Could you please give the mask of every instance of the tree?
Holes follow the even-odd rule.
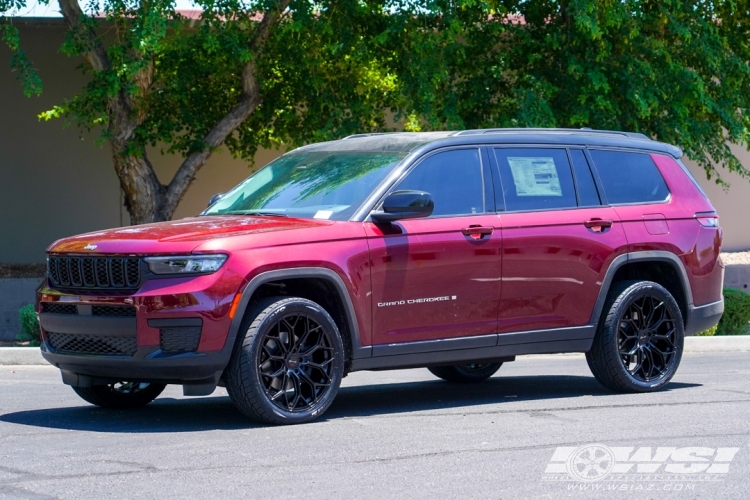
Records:
[[[586,127],[636,131],[683,147],[717,182],[724,182],[716,165],[750,178],[750,173],[729,150],[728,142],[749,147],[748,110],[750,103],[750,11],[746,0],[443,0],[247,0],[195,0],[204,13],[194,29],[174,9],[173,0],[103,0],[82,11],[76,0],[58,0],[70,30],[63,52],[84,57],[91,80],[81,93],[42,116],[46,118],[65,116],[86,128],[103,127],[133,223],[168,220],[208,155],[224,143],[234,155],[250,159],[259,146],[291,146],[366,131],[388,130],[384,112],[390,111],[406,130],[544,126]],[[15,52],[11,63],[29,96],[41,91],[41,83],[23,52],[12,24],[3,23],[3,38]],[[161,145],[184,156],[183,162],[169,185],[160,184],[145,153],[147,146]],[[26,0],[0,0],[0,12],[11,12]]]
[[[396,16],[384,38],[394,54],[392,72],[397,75],[401,106],[413,129],[453,129],[499,127],[585,127],[642,132],[650,137],[682,146],[688,156],[703,166],[708,176],[723,184],[717,165],[749,178],[750,172],[730,151],[728,142],[748,147],[750,92],[750,9],[747,1],[663,0],[543,0],[463,1],[437,0],[432,9]]]
[[[65,117],[85,128],[102,128],[102,139],[110,144],[114,166],[125,196],[125,203],[134,224],[169,220],[202,165],[217,148],[225,144],[234,155],[251,158],[259,146],[295,145],[308,140],[319,140],[363,130],[384,128],[385,98],[393,87],[388,78],[367,54],[367,43],[372,34],[361,31],[362,24],[346,22],[349,16],[377,16],[370,7],[347,1],[318,4],[295,0],[261,0],[246,4],[239,0],[197,0],[203,10],[197,28],[175,10],[174,0],[107,0],[89,3],[86,13],[76,0],[57,0],[69,30],[62,52],[85,59],[83,70],[92,77],[86,87],[70,100],[41,115],[43,119]],[[16,28],[5,22],[2,37],[14,51],[12,63],[27,95],[40,94],[43,85],[21,48]],[[148,145],[166,147],[167,151],[181,153],[183,160],[170,182],[164,186],[158,179],[145,150]],[[24,0],[0,0],[0,13],[22,7]]]

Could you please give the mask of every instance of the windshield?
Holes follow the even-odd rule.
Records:
[[[239,215],[256,214],[337,220],[347,220],[395,165],[406,156],[406,152],[319,151],[303,151],[285,155],[271,163],[244,181],[207,209],[202,215]]]

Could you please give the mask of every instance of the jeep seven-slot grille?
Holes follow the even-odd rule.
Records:
[[[68,288],[101,289],[135,289],[139,287],[141,280],[141,259],[136,257],[53,256],[49,256],[48,275],[53,286]]]
[[[49,343],[54,350],[59,353],[102,355],[124,355],[131,356],[135,354],[137,350],[137,342],[136,337],[104,336],[81,335],[50,332],[47,334]]]

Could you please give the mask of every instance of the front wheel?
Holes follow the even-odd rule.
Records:
[[[605,316],[600,323],[590,351],[586,353],[587,362],[595,378],[606,387],[619,392],[652,392],[663,388],[673,377],[680,363],[684,342],[684,328],[680,309],[671,294],[659,284],[647,281],[629,281],[620,283],[610,293],[603,312]]]
[[[231,400],[243,414],[263,423],[278,424],[293,424],[311,421],[324,413],[335,399],[344,371],[344,348],[342,339],[334,320],[321,306],[307,299],[274,297],[257,304],[245,322],[225,375],[226,387]]]
[[[469,383],[480,382],[486,380],[499,370],[502,365],[501,361],[500,363],[477,363],[462,365],[443,366],[429,367],[428,370],[436,376],[442,379],[450,382]]]
[[[133,381],[123,381],[106,385],[100,385],[89,387],[73,387],[73,389],[81,398],[90,403],[105,408],[111,408],[122,409],[143,407],[151,402],[159,396],[165,388],[165,385]]]

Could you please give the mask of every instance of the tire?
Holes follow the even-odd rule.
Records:
[[[73,389],[81,398],[90,403],[105,408],[122,409],[135,408],[139,408],[148,404],[158,397],[166,387],[164,384],[157,384],[141,382],[126,382],[124,381],[106,385],[100,385],[89,387],[73,387]]]
[[[478,363],[462,365],[428,367],[428,370],[436,376],[442,379],[450,382],[465,383],[474,383],[483,381],[487,379],[497,372],[502,365],[502,362],[498,363]]]
[[[242,413],[259,422],[269,424],[295,424],[309,422],[321,416],[329,407],[337,394],[344,371],[344,346],[339,330],[330,315],[317,303],[301,298],[273,297],[262,301],[254,307],[245,320],[225,374],[226,388],[231,400]]]
[[[617,392],[652,392],[662,389],[673,377],[680,363],[684,344],[684,325],[679,307],[672,295],[661,285],[648,281],[628,281],[618,283],[610,292],[590,351],[586,353],[587,362],[595,378],[604,386]]]

